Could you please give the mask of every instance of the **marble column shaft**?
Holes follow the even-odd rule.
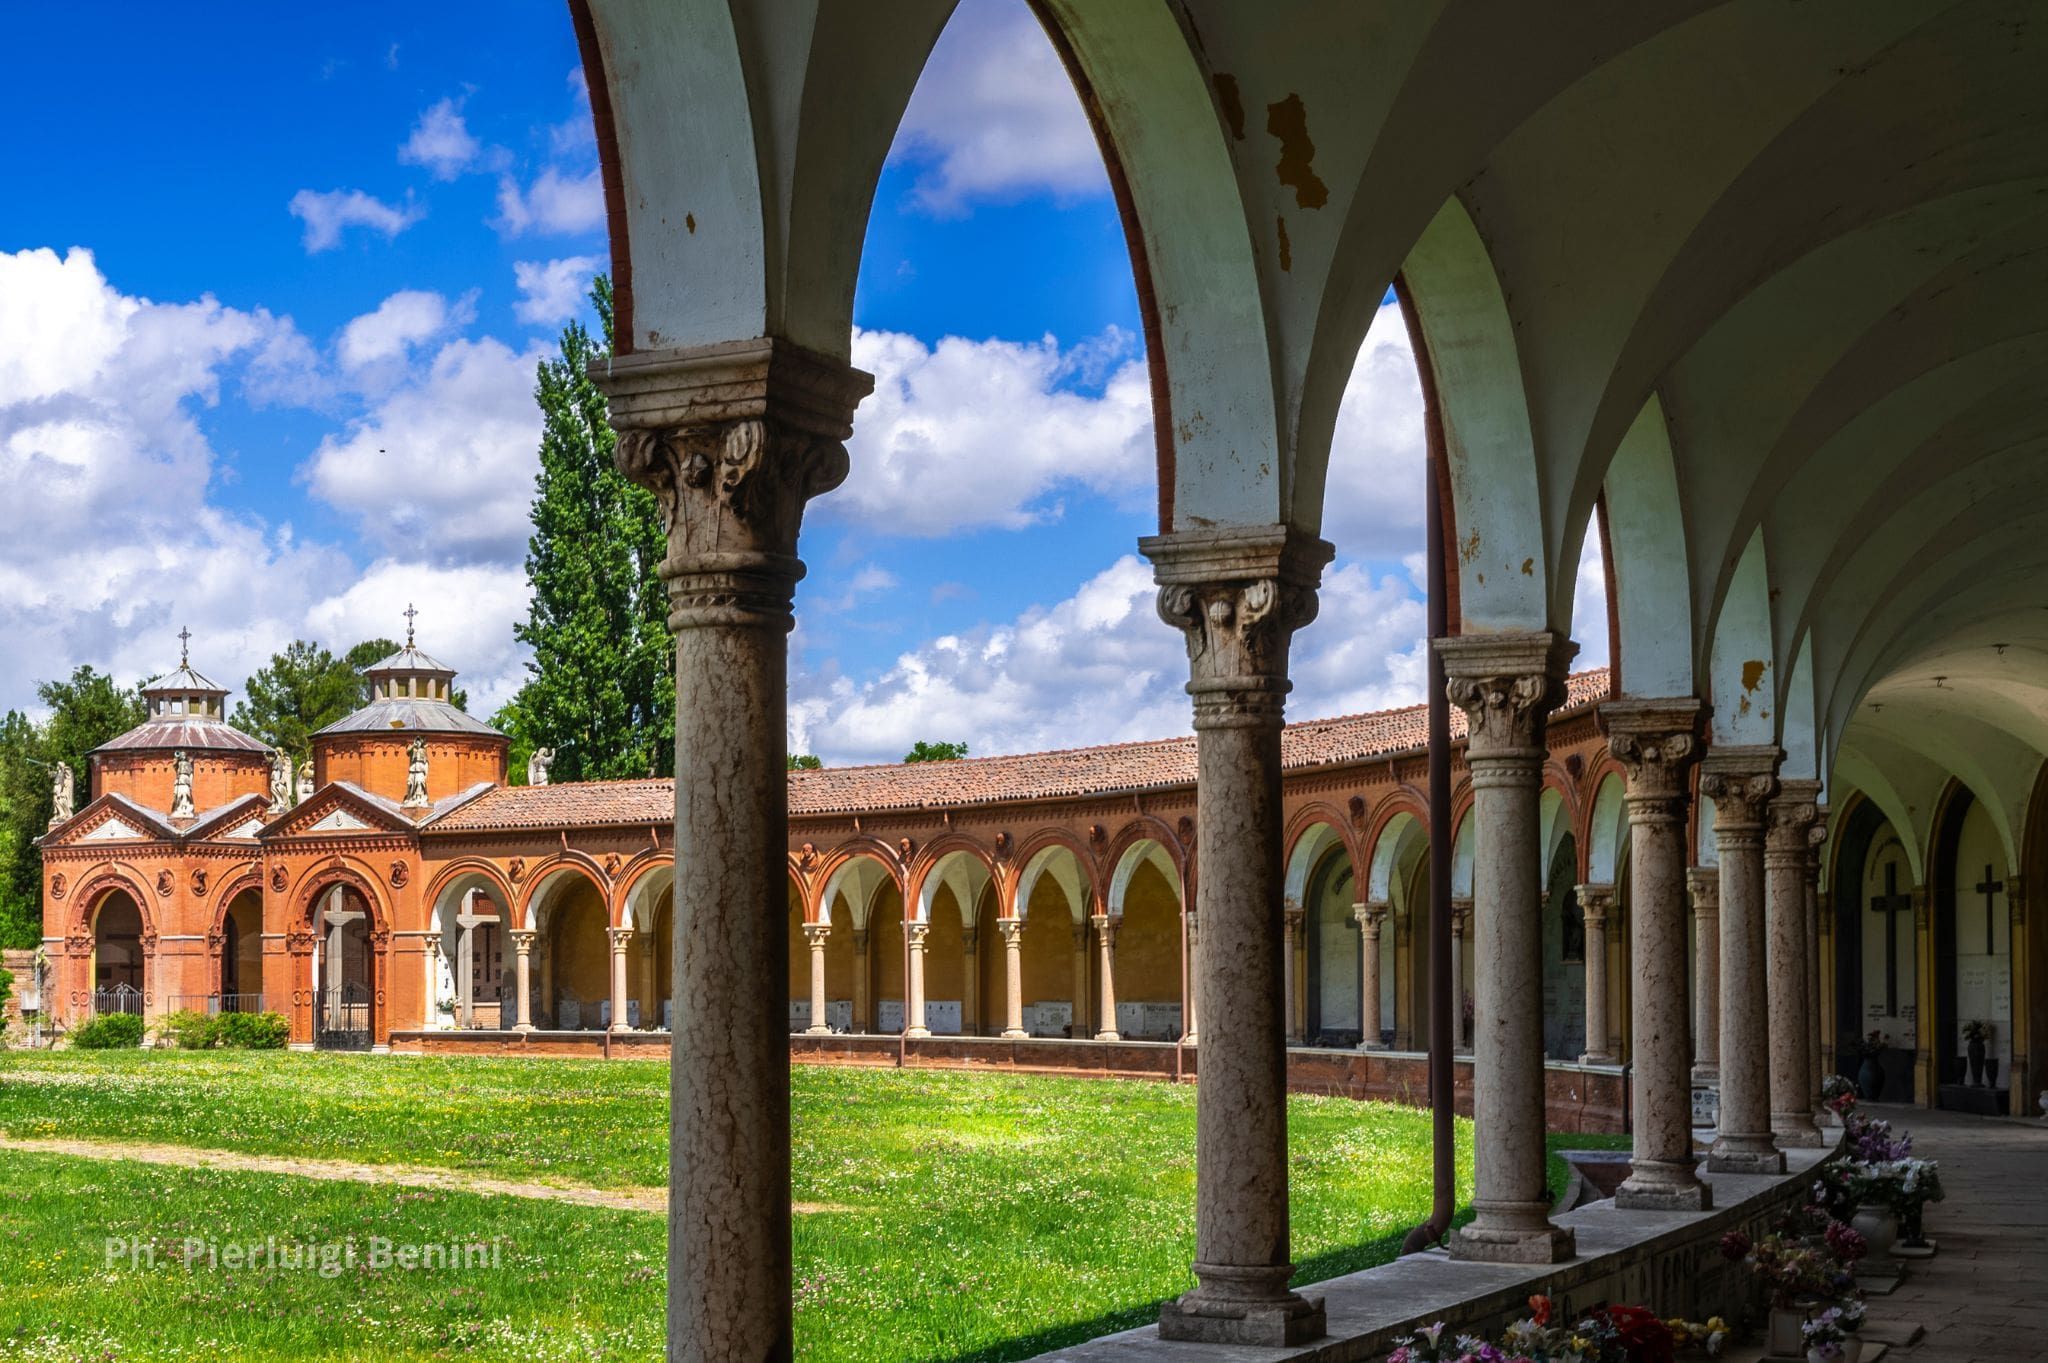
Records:
[[[1200,936],[1198,914],[1192,910],[1184,914],[1186,946],[1188,955],[1183,1043],[1190,1045],[1198,1045],[1198,1008],[1200,975],[1199,962]]]
[[[534,1030],[531,1014],[531,955],[538,933],[532,929],[512,929],[509,934],[515,949],[515,1029],[525,1031]]]
[[[1808,835],[1817,818],[1818,780],[1784,780],[1767,810],[1768,824],[1765,841],[1769,1039],[1769,1082],[1772,1132],[1780,1147],[1811,1147],[1823,1143],[1810,1099],[1809,1044],[1812,1032],[1808,983],[1810,952],[1807,932],[1811,855]]]
[[[926,945],[930,929],[928,922],[912,922],[905,925],[907,945],[907,978],[904,1024],[908,1038],[924,1038],[930,1035],[926,1017],[926,999],[925,976]]]
[[[1476,1024],[1472,1087],[1476,1122],[1474,1219],[1451,1237],[1452,1257],[1496,1262],[1549,1263],[1575,1257],[1574,1232],[1551,1223],[1546,1169],[1539,797],[1548,714],[1564,699],[1566,668],[1576,647],[1553,633],[1464,635],[1435,641],[1444,661],[1450,700],[1466,713],[1475,828],[1473,876]]]
[[[1022,918],[1000,918],[996,922],[1004,947],[1005,985],[1005,1004],[1004,1027],[1001,1035],[1005,1038],[1016,1039],[1028,1036],[1022,1021],[1021,942],[1023,926]]]
[[[856,1033],[873,1032],[875,1024],[871,1003],[872,985],[872,965],[870,955],[870,931],[864,928],[855,928],[852,934],[855,962],[854,986],[852,1005],[852,1030]]]
[[[1783,754],[1774,746],[1725,746],[1711,749],[1702,761],[1701,792],[1714,801],[1720,900],[1720,944],[1719,1129],[1708,1160],[1714,1172],[1782,1173],[1785,1159],[1772,1140],[1770,1114],[1770,1065],[1763,841],[1767,805],[1777,790],[1776,770]]]
[[[1607,1065],[1618,1063],[1607,1047],[1610,1027],[1607,960],[1608,954],[1608,926],[1615,907],[1616,889],[1612,884],[1588,884],[1576,886],[1584,928],[1585,1049],[1580,1058],[1581,1063]]]
[[[1711,1187],[1699,1179],[1693,1154],[1690,1098],[1691,1064],[1686,1003],[1686,836],[1690,770],[1699,753],[1698,732],[1703,706],[1692,698],[1610,701],[1600,708],[1600,721],[1611,751],[1624,768],[1630,833],[1630,955],[1636,983],[1631,993],[1631,1055],[1634,1075],[1631,1172],[1615,1195],[1618,1210],[1702,1210],[1711,1206]]]
[[[1197,838],[1203,862],[1195,896],[1205,942],[1197,957],[1201,998],[1213,1024],[1202,1042],[1197,1106],[1196,1288],[1162,1308],[1160,1331],[1164,1338],[1250,1345],[1293,1345],[1324,1334],[1322,1304],[1290,1291],[1284,991],[1281,743],[1290,636],[1313,618],[1320,571],[1333,552],[1328,544],[1279,526],[1187,531],[1145,539],[1140,546],[1155,566],[1160,617],[1183,631],[1188,650],[1197,748]]]
[[[1284,1010],[1286,1037],[1289,1044],[1298,1044],[1304,1039],[1301,1015],[1301,992],[1298,965],[1298,957],[1305,914],[1301,908],[1288,904],[1283,907],[1283,942]]]
[[[827,1016],[828,1012],[826,969],[826,953],[831,927],[828,921],[804,923],[803,930],[809,945],[811,1017],[806,1032],[812,1035],[828,1035],[831,1030]]]
[[[669,626],[676,639],[675,863],[692,871],[675,882],[672,945],[676,1007],[672,1039],[667,1316],[668,1358],[702,1363],[754,1363],[793,1355],[789,1068],[787,1054],[787,774],[777,757],[786,738],[787,644],[795,585],[805,572],[795,553],[805,503],[846,479],[852,412],[874,380],[837,359],[766,338],[684,349],[618,353],[593,365],[591,375],[608,396],[619,470],[654,493],[668,541],[659,572],[669,589]]]
[[[1068,1034],[1071,1038],[1079,1039],[1089,1035],[1088,1020],[1088,983],[1089,979],[1088,958],[1088,928],[1086,918],[1074,923],[1071,928],[1071,1015]]]
[[[631,927],[611,927],[606,930],[610,949],[610,1007],[611,1019],[608,1030],[618,1032],[631,1030],[627,1015],[627,952],[634,934]]]
[[[1377,1050],[1385,1048],[1382,1039],[1381,957],[1382,931],[1391,906],[1381,902],[1354,904],[1353,913],[1361,932],[1361,994],[1360,998],[1361,1050]]]
[[[963,990],[961,1029],[964,1035],[977,1036],[982,1034],[979,1000],[979,974],[978,933],[973,927],[964,928],[962,937],[963,959]]]
[[[1821,927],[1819,876],[1822,863],[1821,848],[1827,835],[1829,822],[1827,808],[1817,807],[1817,818],[1808,831],[1808,854],[1803,883],[1806,904],[1808,1076],[1807,1108],[1818,1115],[1821,1110],[1824,1075],[1822,1039],[1826,1027],[1822,994],[1821,961],[1825,939]]]
[[[1452,1012],[1454,1053],[1470,1053],[1470,1036],[1465,1014],[1469,993],[1465,981],[1465,961],[1468,956],[1467,943],[1472,927],[1472,901],[1465,898],[1452,898]]]
[[[1698,1087],[1717,1087],[1719,1082],[1720,950],[1719,878],[1718,866],[1696,866],[1686,872],[1686,886],[1693,910],[1695,977],[1693,988],[1694,1010],[1694,1058],[1691,1083]]]
[[[1099,1041],[1117,1041],[1121,1039],[1116,1024],[1116,997],[1114,981],[1115,941],[1120,919],[1106,914],[1095,914],[1090,919],[1097,946],[1097,1028],[1093,1039]]]

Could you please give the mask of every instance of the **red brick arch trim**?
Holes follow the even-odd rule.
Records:
[[[423,907],[430,916],[448,888],[465,876],[475,876],[489,881],[506,913],[510,914],[518,896],[502,868],[496,863],[486,858],[469,856],[448,864],[438,871],[423,895]]]
[[[1125,823],[1108,842],[1101,862],[1111,877],[1130,849],[1139,842],[1149,841],[1159,843],[1184,880],[1188,872],[1188,854],[1175,829],[1164,820],[1154,815],[1141,815]]]
[[[993,883],[1000,884],[1000,871],[990,849],[965,834],[948,833],[919,848],[905,876],[906,888],[904,898],[907,916],[915,917],[919,912],[925,883],[941,862],[951,855],[965,855],[979,864]]]
[[[824,903],[824,894],[838,870],[854,859],[863,857],[879,862],[893,879],[908,908],[907,879],[906,870],[896,850],[879,839],[865,835],[858,835],[841,843],[822,855],[805,888],[804,922],[818,922],[822,913],[830,911]]]
[[[514,917],[518,926],[531,929],[538,926],[534,919],[534,901],[543,886],[551,882],[561,873],[580,874],[595,887],[606,910],[607,923],[614,921],[611,879],[605,872],[601,864],[587,854],[572,849],[553,854],[530,868],[526,873],[524,889],[520,895]]]
[[[296,889],[291,922],[310,932],[313,925],[315,907],[321,895],[339,883],[356,889],[368,907],[373,938],[380,933],[387,936],[391,930],[390,908],[383,900],[377,877],[366,868],[349,861],[338,865],[325,862],[305,873]]]
[[[98,871],[81,887],[73,892],[74,909],[70,935],[93,937],[98,912],[107,895],[118,889],[126,892],[136,904],[140,915],[143,937],[153,938],[157,931],[150,904],[150,895],[140,874],[126,863],[116,863]]]
[[[1081,870],[1084,887],[1097,903],[1106,903],[1107,889],[1103,867],[1077,835],[1060,828],[1043,829],[1024,840],[1010,860],[1006,877],[999,881],[999,912],[1007,908],[1013,916],[1028,911],[1028,905],[1017,904],[1017,896],[1024,873],[1039,853],[1053,847],[1064,847],[1076,856]]]
[[[1435,836],[1430,824],[1426,802],[1397,796],[1382,802],[1377,810],[1369,834],[1364,840],[1363,856],[1354,860],[1354,866],[1358,868],[1359,885],[1363,886],[1370,875],[1372,862],[1391,824],[1402,815],[1410,816],[1420,825],[1426,842]]]
[[[1283,832],[1283,867],[1290,866],[1299,843],[1318,825],[1327,825],[1343,844],[1355,868],[1362,865],[1363,851],[1357,829],[1353,825],[1346,810],[1324,801],[1316,801],[1302,807],[1293,814]],[[1385,801],[1374,816],[1383,822]]]
[[[638,853],[614,877],[614,903],[610,906],[609,921],[612,927],[627,927],[626,914],[628,905],[641,880],[660,870],[674,868],[673,854],[665,850],[658,851],[650,847]]]

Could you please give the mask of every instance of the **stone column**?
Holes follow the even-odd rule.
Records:
[[[1185,928],[1188,957],[1188,971],[1185,1014],[1182,1040],[1184,1045],[1199,1045],[1198,1008],[1200,975],[1199,962],[1199,921],[1197,912],[1189,911],[1185,915]]]
[[[655,493],[668,538],[660,573],[668,585],[677,683],[674,860],[692,870],[674,888],[675,1019],[672,1039],[667,1336],[676,1355],[707,1363],[789,1357],[793,1351],[789,1067],[787,1055],[787,776],[775,759],[784,746],[793,590],[805,570],[795,554],[805,502],[844,481],[852,411],[873,380],[842,361],[767,338],[700,347],[623,353],[594,365],[593,379],[607,392],[620,470]]]
[[[1453,1258],[1520,1263],[1558,1262],[1575,1257],[1575,1234],[1550,1222],[1546,1177],[1539,801],[1547,716],[1565,696],[1564,676],[1575,646],[1553,633],[1464,635],[1435,641],[1445,663],[1450,700],[1466,712],[1469,736],[1467,757],[1474,793],[1475,994],[1477,1007],[1472,1087],[1476,1120],[1474,1220],[1451,1237]]]
[[[1116,999],[1114,983],[1114,961],[1115,939],[1121,919],[1104,914],[1097,914],[1090,917],[1097,943],[1097,1028],[1093,1038],[1098,1041],[1117,1041],[1121,1039],[1116,1024]]]
[[[962,1033],[969,1036],[982,1036],[982,1027],[979,1012],[979,992],[978,931],[971,926],[963,929],[963,968]]]
[[[631,927],[613,927],[607,929],[611,952],[610,1000],[611,1014],[610,1031],[623,1032],[632,1030],[627,1011],[627,954],[635,932]]]
[[[535,929],[511,929],[509,934],[515,949],[515,1030],[530,1031],[535,1030],[531,1015],[531,964],[532,950],[538,935]]]
[[[1615,904],[1616,890],[1612,884],[1588,884],[1576,886],[1584,924],[1585,1016],[1586,1049],[1580,1057],[1581,1064],[1610,1065],[1617,1063],[1616,1057],[1607,1050],[1609,1031],[1608,981],[1608,921]]]
[[[1691,1079],[1694,1087],[1717,1088],[1719,1081],[1720,976],[1719,867],[1689,867],[1685,878],[1693,907],[1696,978],[1694,982],[1694,1060]]]
[[[1005,1008],[1003,1037],[1009,1039],[1023,1038],[1029,1035],[1023,1026],[1022,1011],[1021,954],[1021,938],[1024,925],[1022,918],[998,918],[997,924],[1004,946],[1005,982]]]
[[[1186,634],[1197,740],[1197,839],[1203,861],[1195,899],[1208,943],[1196,958],[1202,1001],[1221,1021],[1202,1042],[1197,1122],[1197,1288],[1161,1309],[1162,1338],[1246,1345],[1292,1346],[1325,1334],[1323,1306],[1290,1291],[1282,913],[1283,880],[1280,748],[1290,635],[1313,618],[1320,570],[1333,554],[1329,545],[1281,526],[1184,531],[1140,541],[1160,582],[1159,614]]]
[[[1072,923],[1070,934],[1072,947],[1071,960],[1071,987],[1072,1011],[1068,1033],[1070,1037],[1077,1039],[1090,1035],[1087,1024],[1088,1006],[1088,931],[1086,919]]]
[[[1764,853],[1767,881],[1767,947],[1770,1125],[1780,1148],[1821,1145],[1822,1137],[1814,1119],[1808,1063],[1811,1022],[1808,990],[1809,944],[1807,926],[1811,855],[1808,835],[1816,820],[1820,782],[1811,780],[1786,780],[1767,808],[1768,822]]]
[[[1283,907],[1283,959],[1285,1036],[1288,1044],[1300,1044],[1304,1039],[1300,1013],[1301,995],[1297,957],[1305,915],[1300,907],[1289,904]]]
[[[1823,1004],[1821,963],[1826,936],[1822,930],[1821,895],[1818,882],[1822,858],[1819,852],[1828,832],[1828,810],[1823,806],[1816,806],[1816,820],[1808,830],[1807,861],[1803,878],[1806,930],[1808,1075],[1807,1107],[1818,1118],[1822,1105],[1821,1089],[1825,1075],[1822,1042],[1827,1015]]]
[[[1714,801],[1721,902],[1720,957],[1719,1129],[1708,1159],[1714,1172],[1780,1173],[1785,1161],[1771,1138],[1763,842],[1766,807],[1777,789],[1776,769],[1783,755],[1775,746],[1727,746],[1710,750],[1702,762],[1701,793]]]
[[[871,963],[869,951],[870,933],[866,928],[856,928],[852,935],[855,957],[855,964],[852,1031],[856,1033],[873,1032],[874,1022],[871,1006]]]
[[[1389,915],[1390,906],[1383,902],[1353,904],[1353,914],[1361,933],[1361,992],[1360,1003],[1361,1037],[1360,1050],[1384,1050],[1382,1035],[1382,1001],[1380,988],[1382,928]]]
[[[828,1007],[826,969],[826,951],[831,929],[829,920],[804,923],[803,930],[810,948],[810,984],[811,1018],[806,1031],[808,1035],[828,1035],[831,1030],[828,1019]]]
[[[907,974],[904,1024],[907,1036],[914,1039],[928,1037],[930,1033],[926,1017],[925,964],[926,944],[930,928],[924,921],[905,924],[907,943]]]
[[[1617,1209],[1704,1210],[1711,1206],[1711,1187],[1698,1179],[1692,1145],[1690,1052],[1686,1011],[1686,835],[1690,769],[1700,752],[1697,734],[1703,707],[1693,698],[1607,701],[1598,714],[1612,754],[1624,767],[1630,833],[1631,905],[1629,924],[1634,985],[1630,995],[1634,1131],[1631,1172],[1615,1195]]]
[[[1470,1053],[1470,1040],[1465,1021],[1466,989],[1464,967],[1466,952],[1465,944],[1472,927],[1472,900],[1463,898],[1452,898],[1452,907],[1452,1008],[1454,1053]]]

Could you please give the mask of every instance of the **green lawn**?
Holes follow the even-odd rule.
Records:
[[[662,1223],[658,1217],[539,1202],[12,1154],[0,1158],[0,1357],[111,1358],[653,1358],[660,1350]],[[1157,1083],[800,1067],[795,1072],[795,1198],[827,1207],[796,1218],[799,1352],[808,1359],[1013,1359],[1150,1317],[1158,1301],[1185,1288],[1192,1241],[1194,1088]],[[616,1187],[664,1181],[666,1066],[659,1063],[180,1053],[0,1055],[0,1129],[16,1137],[87,1137],[433,1166]],[[1403,1230],[1428,1211],[1429,1161],[1427,1114],[1340,1099],[1293,1098],[1290,1107],[1295,1254],[1307,1282],[1391,1258]],[[105,1237],[386,1237],[394,1241],[503,1238],[501,1267],[462,1275],[370,1273],[366,1292],[351,1294],[352,1277],[100,1271]],[[1461,1198],[1470,1194],[1469,1126],[1461,1122]]]

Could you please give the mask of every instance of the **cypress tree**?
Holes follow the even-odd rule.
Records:
[[[541,746],[556,749],[550,780],[565,781],[666,775],[672,773],[675,696],[673,646],[666,632],[666,591],[656,572],[667,543],[654,496],[617,472],[604,395],[588,377],[588,365],[609,355],[614,330],[610,279],[599,276],[590,295],[601,322],[601,343],[576,321],[562,331],[558,356],[538,366],[536,396],[544,418],[526,569],[533,592],[529,618],[514,633],[534,650],[527,682],[497,718],[514,740],[514,781],[524,780],[524,755]]]

